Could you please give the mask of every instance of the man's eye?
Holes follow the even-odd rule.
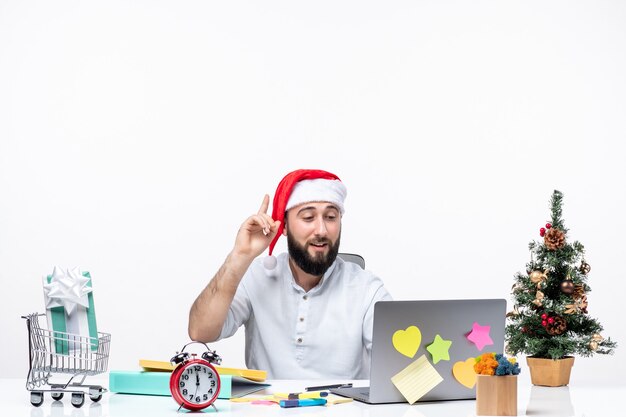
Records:
[[[304,217],[303,220],[306,221],[311,221],[315,218],[311,217]]]

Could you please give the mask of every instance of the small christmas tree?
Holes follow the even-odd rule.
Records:
[[[533,241],[529,245],[531,260],[527,265],[527,274],[517,273],[512,290],[514,309],[507,314],[508,322],[506,328],[507,352],[512,355],[523,353],[537,358],[558,359],[575,354],[590,356],[594,354],[612,354],[617,343],[600,335],[603,329],[599,322],[588,315],[587,293],[591,290],[587,283],[588,275],[591,269],[584,257],[584,246],[577,241],[568,243],[566,229],[562,219],[563,194],[555,189],[551,199],[551,221],[539,230],[542,242]]]

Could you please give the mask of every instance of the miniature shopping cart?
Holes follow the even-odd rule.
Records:
[[[90,337],[44,329],[39,324],[39,317],[46,315],[34,313],[21,317],[26,319],[29,337],[29,370],[26,384],[26,388],[30,393],[30,403],[37,407],[44,402],[44,392],[50,392],[53,399],[57,401],[62,399],[65,393],[71,393],[71,404],[78,408],[84,404],[86,392],[94,403],[99,401],[106,389],[98,385],[83,385],[86,377],[102,373],[107,370],[110,345],[110,334],[98,332],[98,338]],[[65,383],[52,382],[52,379],[60,377],[56,374],[68,374],[70,379]]]

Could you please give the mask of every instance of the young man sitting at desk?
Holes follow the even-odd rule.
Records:
[[[241,325],[245,325],[245,356],[247,368],[267,370],[270,379],[369,379],[374,304],[378,301],[392,299],[379,278],[355,264],[338,258],[344,202],[347,192],[345,186],[336,175],[320,170],[297,170],[286,175],[279,184],[274,197],[272,217],[268,216],[269,196],[265,195],[258,213],[247,218],[238,231],[234,247],[219,270],[191,306],[188,334],[193,340],[211,342],[232,336]],[[288,252],[272,257],[272,251],[281,234],[287,236]],[[270,257],[262,260],[258,258],[268,246]]]

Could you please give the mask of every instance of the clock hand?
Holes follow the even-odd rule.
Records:
[[[196,389],[193,395],[193,397],[196,397],[200,384],[199,378],[199,374],[197,372],[196,375]]]

